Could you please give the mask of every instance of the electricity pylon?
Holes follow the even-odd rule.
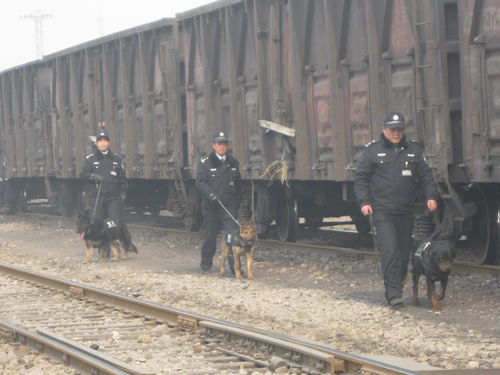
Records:
[[[36,58],[40,60],[43,56],[43,21],[47,18],[54,17],[50,14],[44,14],[39,10],[37,10],[33,13],[20,16],[21,19],[29,20],[33,20],[35,25],[36,49]]]

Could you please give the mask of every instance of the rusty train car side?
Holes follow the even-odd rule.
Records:
[[[182,169],[186,166],[183,145],[184,121],[181,111],[181,79],[177,28],[175,19],[166,19],[114,34],[46,56],[42,60],[0,73],[0,92],[5,168],[5,177],[9,179],[7,186],[8,209],[13,212],[24,200],[45,196],[62,210],[64,214],[70,215],[79,204],[81,185],[78,179],[85,157],[93,151],[90,138],[100,126],[105,126],[111,137],[111,148],[123,157],[130,188],[128,202],[137,212],[144,209],[157,210],[160,203],[166,205],[169,191],[186,196],[193,187],[180,186]],[[173,211],[185,213],[186,208],[182,206]]]
[[[153,211],[165,206],[192,228],[199,219],[199,203],[193,180],[197,161],[211,148],[209,135],[221,127],[230,134],[234,154],[239,159],[245,183],[245,196],[240,216],[254,214],[261,234],[274,223],[281,240],[294,240],[301,217],[308,226],[319,226],[325,217],[350,215],[360,232],[368,230],[367,222],[361,217],[352,190],[353,175],[358,156],[366,143],[380,135],[384,114],[394,109],[405,113],[408,136],[423,143],[442,195],[440,214],[431,218],[419,208],[415,236],[425,237],[437,222],[469,247],[471,256],[478,263],[495,261],[499,253],[500,111],[500,42],[500,0],[223,0],[177,15],[175,20],[164,20],[90,42],[0,74],[1,126],[5,177],[9,179],[8,200],[15,207],[20,190],[33,198],[39,195],[58,196],[69,215],[71,198],[78,195],[77,175],[85,154],[91,152],[87,137],[94,133],[99,123],[105,123],[112,136],[112,148],[124,156],[131,187],[128,205]]]
[[[256,202],[256,216],[261,231],[274,219],[281,240],[294,239],[299,217],[304,217],[307,224],[316,225],[326,216],[351,215],[360,230],[366,230],[366,224],[359,216],[352,192],[353,173],[360,152],[365,144],[379,135],[384,114],[391,110],[402,111],[408,120],[407,135],[425,144],[428,160],[434,171],[442,194],[442,210],[437,220],[458,237],[465,238],[476,262],[492,261],[498,254],[498,163],[496,133],[498,74],[499,1],[423,0],[255,1],[220,1],[209,6],[178,15],[185,55],[187,126],[191,166],[210,145],[206,136],[221,126],[232,135],[234,152],[241,162],[244,177],[255,182],[252,195]],[[427,236],[432,224],[424,213],[417,218],[418,235]],[[287,185],[275,181],[280,179],[274,173],[271,186],[267,179],[270,166],[281,167],[280,177],[286,176]]]

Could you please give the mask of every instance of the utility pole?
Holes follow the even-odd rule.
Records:
[[[37,10],[33,13],[20,16],[21,19],[30,20],[34,21],[35,27],[36,49],[36,58],[40,60],[43,56],[43,22],[46,18],[50,18],[53,16],[50,14],[44,14],[39,10]]]

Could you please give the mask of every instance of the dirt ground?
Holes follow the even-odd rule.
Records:
[[[4,217],[0,222],[0,262],[18,265],[158,303],[219,318],[308,338],[353,353],[399,356],[445,368],[500,368],[500,281],[492,275],[455,273],[450,278],[448,293],[443,303],[443,312],[433,314],[431,303],[425,296],[423,277],[420,286],[420,305],[394,310],[388,307],[384,299],[379,260],[372,257],[350,256],[317,252],[299,252],[266,248],[257,243],[254,268],[255,280],[244,279],[241,283],[231,277],[227,268],[224,277],[218,275],[219,259],[217,254],[211,274],[205,275],[200,274],[200,238],[195,236],[175,235],[160,231],[131,229],[133,239],[139,250],[139,254],[132,254],[131,259],[99,264],[96,253],[91,263],[84,265],[84,244],[74,230],[74,222],[70,219],[41,219],[22,217]],[[407,284],[404,297],[407,303],[411,304],[411,286]]]

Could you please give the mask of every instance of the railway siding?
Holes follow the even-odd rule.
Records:
[[[103,264],[94,262],[82,266],[83,247],[73,230],[59,220],[11,220],[0,224],[2,235],[0,250],[0,261],[56,275],[63,278],[170,306],[252,326],[281,332],[323,343],[351,353],[388,354],[426,362],[432,365],[447,368],[499,367],[500,347],[498,342],[497,315],[499,310],[498,279],[486,274],[454,274],[450,280],[450,292],[445,301],[442,314],[433,314],[425,298],[421,299],[422,307],[409,307],[402,311],[394,311],[387,308],[382,298],[383,292],[376,259],[354,256],[296,252],[268,247],[258,247],[256,254],[256,280],[239,283],[227,276],[222,278],[214,273],[207,276],[198,273],[199,238],[141,230],[133,230],[134,237],[140,245],[140,253],[127,261]]]
[[[239,371],[253,369],[252,374],[266,372],[266,368],[273,368],[273,362],[281,363],[292,374],[330,374],[358,369],[366,372],[410,375],[415,372],[370,359],[352,355],[289,336],[217,320],[157,305],[148,307],[148,313],[143,315],[144,303],[113,293],[82,285],[78,285],[56,278],[5,264],[0,264],[0,295],[4,303],[0,315],[7,315],[14,324],[0,319],[0,327],[10,332],[15,340],[58,359],[84,373],[116,375],[150,375],[177,372],[198,373],[202,374]],[[195,327],[205,328],[206,339],[201,339],[198,330],[179,326],[173,322],[160,323],[148,316],[154,310],[162,311],[171,310],[171,315],[195,321]],[[141,362],[156,370],[148,371],[125,362]],[[191,356],[191,351],[202,341],[200,355]],[[75,287],[82,290],[74,298],[67,299],[68,295],[74,295]],[[166,335],[170,345],[162,343]],[[98,352],[102,347],[107,355]],[[123,300],[129,309],[123,309]],[[43,326],[33,333],[34,327]],[[94,300],[88,298],[90,294]]]

